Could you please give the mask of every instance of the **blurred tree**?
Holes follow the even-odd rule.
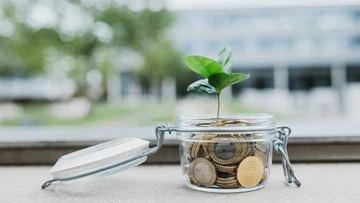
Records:
[[[0,60],[0,75],[19,75],[23,76],[43,74],[49,74],[53,71],[65,74],[69,77],[73,77],[78,84],[79,94],[84,95],[88,87],[86,76],[93,69],[100,71],[103,77],[102,84],[106,85],[106,77],[113,66],[111,62],[116,57],[121,57],[121,50],[130,49],[140,53],[147,51],[149,46],[153,46],[158,40],[157,36],[161,35],[174,19],[170,12],[164,9],[157,11],[152,11],[146,7],[147,0],[142,1],[145,6],[142,10],[133,11],[125,4],[120,4],[110,0],[86,1],[75,0],[53,1],[20,1],[2,0],[0,4],[0,9],[3,14],[2,20],[8,21],[14,29],[12,34],[8,36],[0,36]],[[108,53],[101,63],[94,63],[98,52]],[[68,67],[59,62],[70,58],[73,63]],[[53,19],[50,24],[45,18]],[[40,16],[45,14],[49,16]]]
[[[146,50],[143,55],[143,62],[139,68],[135,69],[134,73],[139,76],[141,81],[145,84],[149,84],[150,89],[154,91],[153,93],[159,101],[162,97],[161,93],[163,79],[166,77],[170,77],[176,80],[176,84],[181,86],[188,81],[185,79],[193,75],[185,66],[182,55],[173,45],[170,40],[165,37],[159,37],[157,42],[155,43]]]
[[[18,19],[17,13],[22,12],[22,10],[17,10],[18,8],[10,1],[3,1],[1,7],[3,11],[3,22],[6,22],[6,27],[1,29],[8,29],[10,34],[6,36],[0,36],[0,58],[5,59],[0,61],[0,71],[1,75],[6,75],[27,76],[42,73],[43,71],[45,58],[44,51],[46,47],[58,45],[61,41],[57,32],[53,29],[44,28],[37,30],[32,29],[26,24],[24,19]]]

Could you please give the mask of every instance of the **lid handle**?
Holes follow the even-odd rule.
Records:
[[[301,182],[300,181],[297,177],[294,171],[288,156],[287,148],[288,138],[291,133],[291,129],[288,127],[284,126],[282,127],[277,127],[276,129],[277,135],[274,139],[274,148],[276,152],[280,154],[281,158],[281,160],[284,172],[284,176],[286,180],[289,184],[293,182],[299,187],[301,186]]]

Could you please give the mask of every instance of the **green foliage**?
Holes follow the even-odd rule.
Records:
[[[202,79],[200,80],[199,80],[193,83],[188,86],[187,91],[195,90],[201,92],[210,93],[208,94],[216,93],[216,89],[212,86],[209,84],[209,80],[207,79]]]
[[[209,81],[210,85],[214,87],[216,89],[216,93],[220,94],[221,91],[226,87],[243,81],[249,78],[251,76],[248,74],[234,73],[230,74],[224,73],[214,73],[209,76]]]
[[[232,49],[229,47],[224,47],[223,50],[220,51],[216,59],[217,62],[222,66],[225,73],[227,73],[230,67],[231,67]]]
[[[189,85],[187,89],[189,91],[194,90],[211,94],[212,93],[216,93],[218,98],[218,104],[217,117],[219,117],[220,105],[220,94],[223,89],[229,86],[243,81],[249,78],[250,76],[249,74],[235,73],[226,73],[229,71],[231,64],[232,51],[229,47],[225,47],[224,49],[220,51],[217,57],[217,61],[203,56],[188,56],[184,59],[189,68],[195,72],[201,75],[206,78],[197,81]]]
[[[184,59],[189,68],[195,72],[207,78],[212,74],[217,73],[227,73],[231,65],[232,49],[228,47],[224,47],[219,53],[216,61],[212,59],[202,56],[188,56]],[[187,91],[195,90],[201,92],[210,93],[219,93],[213,86],[209,84],[209,79],[202,79],[193,83],[188,86]]]
[[[223,69],[221,65],[216,61],[212,59],[202,56],[188,56],[185,58],[185,62],[190,69],[206,78],[208,78],[211,74],[216,73],[222,73],[223,71]]]
[[[187,89],[189,91],[194,90],[207,93],[215,93],[220,94],[223,89],[228,86],[234,84],[241,82],[249,78],[250,76],[249,74],[245,75],[240,73],[236,73],[228,74],[229,69],[231,65],[232,49],[226,46],[224,49],[220,51],[217,57],[217,61],[203,56],[188,56],[185,58],[185,62],[190,69],[199,74],[206,78],[205,79],[201,79],[189,85]]]

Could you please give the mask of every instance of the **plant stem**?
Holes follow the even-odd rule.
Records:
[[[220,93],[217,93],[217,100],[218,104],[217,109],[217,118],[219,118],[220,108]]]

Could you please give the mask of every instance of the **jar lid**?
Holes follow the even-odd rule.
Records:
[[[60,157],[49,173],[54,177],[53,181],[60,181],[61,183],[68,184],[80,182],[87,180],[89,180],[111,174],[136,166],[142,163],[147,159],[147,155],[150,150],[149,147],[149,141],[134,137],[126,137],[110,141],[86,148]],[[43,188],[48,187],[44,183]]]
[[[164,139],[165,127],[164,125],[158,125],[155,129],[157,144],[155,147],[149,148],[149,143],[151,142],[135,137],[126,137],[107,142],[83,149],[63,156],[59,159],[50,171],[53,177],[53,179],[47,181],[42,185],[42,189],[46,188],[54,182],[57,181],[64,184],[70,184],[94,179],[119,172],[126,169],[134,167],[146,161],[148,155],[156,153],[161,147]]]

